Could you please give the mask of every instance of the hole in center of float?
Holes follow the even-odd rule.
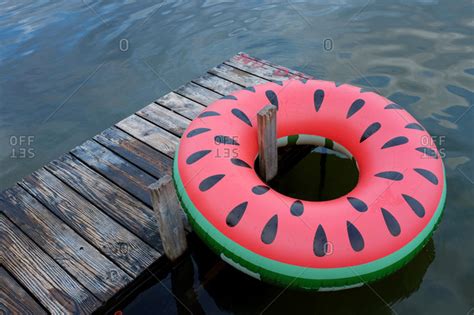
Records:
[[[301,135],[297,136],[291,136],[278,139],[278,173],[272,180],[267,183],[271,188],[283,194],[296,199],[311,201],[325,201],[335,199],[345,195],[355,188],[357,184],[359,176],[359,172],[356,160],[349,151],[339,144],[327,139],[318,136]],[[259,159],[258,156],[255,162],[255,169],[258,175]]]

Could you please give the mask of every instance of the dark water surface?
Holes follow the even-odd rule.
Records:
[[[0,8],[0,188],[6,188],[22,177],[169,91],[198,76],[239,51],[305,72],[322,79],[347,82],[373,89],[403,106],[424,125],[433,136],[444,158],[447,173],[448,193],[445,215],[433,239],[414,261],[393,276],[369,286],[335,293],[305,293],[277,288],[255,281],[221,262],[196,240],[191,255],[160,281],[151,276],[147,285],[139,289],[119,305],[125,314],[227,313],[336,314],[467,314],[474,306],[474,140],[474,91],[474,7],[471,1],[282,1],[166,1],[24,1],[2,0]]]

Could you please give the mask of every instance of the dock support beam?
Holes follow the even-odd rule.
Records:
[[[259,161],[259,175],[266,183],[276,176],[278,169],[278,157],[276,133],[276,120],[277,108],[273,105],[266,105],[257,113],[258,131]]]
[[[151,193],[152,205],[157,218],[160,236],[165,254],[171,261],[175,261],[187,248],[187,243],[184,225],[183,218],[172,179],[170,175],[165,175],[156,182],[150,185],[149,189]]]

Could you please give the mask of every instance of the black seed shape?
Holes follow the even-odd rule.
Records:
[[[378,122],[374,122],[376,123],[373,123],[366,129],[361,137],[360,142],[361,143],[367,139],[375,133],[381,128],[381,124]]]
[[[267,90],[265,93],[266,96],[270,103],[278,108],[278,98],[274,91],[271,90]]]
[[[394,103],[392,103],[387,105],[383,108],[386,109],[402,109],[404,108],[399,105]]]
[[[283,86],[283,82],[278,80],[273,80],[272,82],[281,86]]]
[[[365,105],[365,101],[361,99],[358,99],[353,102],[348,111],[346,118],[349,118],[362,108]]]
[[[317,113],[321,107],[322,103],[323,103],[324,97],[325,94],[323,90],[319,89],[314,92],[313,101],[314,99],[314,106],[316,110]]]
[[[255,93],[256,91],[254,87],[252,86],[248,86],[250,87],[247,87],[244,89]]]
[[[425,210],[423,206],[419,201],[412,197],[408,195],[404,194],[402,194],[403,197],[408,204],[414,212],[418,217],[423,218],[425,214]]]
[[[190,164],[192,164],[196,162],[211,152],[211,150],[200,150],[202,151],[198,151],[192,154],[186,159],[186,163],[189,165]]]
[[[231,161],[234,165],[242,167],[251,168],[252,168],[249,164],[242,160],[238,158],[231,158]]]
[[[347,229],[348,235],[352,249],[357,252],[361,251],[364,247],[364,240],[360,232],[359,231],[351,222],[347,221]]]
[[[297,200],[291,205],[290,210],[291,214],[295,216],[300,216],[302,215],[304,211],[304,207],[303,203],[299,200]]]
[[[435,174],[428,170],[419,168],[415,168],[414,171],[415,171],[429,181],[435,185],[439,184],[438,183],[438,179]]]
[[[236,99],[238,98],[232,95],[227,95],[225,96],[224,96],[220,99],[238,100]]]
[[[435,151],[435,150],[432,149],[427,147],[417,147],[416,150],[423,153],[428,156],[432,157],[436,159],[438,159],[438,157]]]
[[[226,174],[216,174],[218,175],[213,175],[208,177],[202,181],[199,185],[199,187],[200,191],[204,192],[208,190],[218,183],[225,175]]]
[[[391,139],[384,144],[381,148],[382,149],[390,148],[391,147],[398,146],[409,142],[408,138],[403,136],[399,136]]]
[[[214,140],[216,144],[221,144],[236,145],[240,145],[238,142],[230,137],[222,135],[218,135],[214,137]]]
[[[261,239],[263,243],[267,244],[271,244],[274,240],[276,236],[278,227],[278,216],[274,215],[266,224],[262,231],[261,235]]]
[[[326,255],[328,241],[324,230],[321,224],[319,224],[317,229],[315,235],[313,243],[313,250],[314,254],[318,257],[322,257]]]
[[[214,116],[219,116],[221,115],[217,112],[213,111],[204,111],[206,112],[202,112],[198,117],[198,118],[202,118]]]
[[[364,212],[368,210],[366,203],[359,199],[354,197],[347,197],[347,199],[354,209],[360,212]]]
[[[402,173],[394,171],[384,171],[386,172],[381,172],[374,175],[381,178],[382,178],[398,181],[402,180],[404,176],[403,175]]]
[[[389,231],[392,236],[397,236],[400,234],[401,230],[399,223],[391,213],[387,210],[383,208],[381,208],[381,209],[385,223]]]
[[[257,185],[252,188],[252,192],[257,195],[261,195],[267,192],[270,188],[268,186],[262,185]]]
[[[405,128],[410,129],[420,130],[422,131],[426,130],[419,124],[415,123],[410,123],[406,125]]]
[[[233,114],[239,119],[251,127],[252,127],[252,124],[250,120],[246,114],[239,109],[235,108],[231,110],[232,114]]]
[[[237,225],[240,221],[244,214],[248,204],[248,202],[247,201],[238,205],[232,209],[229,213],[226,218],[226,223],[229,227],[233,227]]]
[[[189,138],[193,137],[200,134],[210,131],[212,129],[206,128],[199,128],[192,130],[190,132],[189,131],[186,137]]]

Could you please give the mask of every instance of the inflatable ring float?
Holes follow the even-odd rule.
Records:
[[[179,199],[196,233],[226,262],[253,277],[276,284],[307,289],[333,290],[353,287],[382,278],[402,267],[426,244],[440,219],[445,204],[446,184],[442,160],[429,134],[413,117],[400,106],[377,94],[349,85],[317,80],[289,80],[282,82],[272,82],[244,89],[222,98],[212,104],[193,121],[183,135],[174,161],[173,176]],[[270,103],[278,107],[277,118],[278,145],[295,144],[311,144],[322,145],[355,158],[359,172],[358,182],[355,188],[344,196],[328,201],[314,201],[298,200],[284,195],[268,187],[255,172],[254,165],[258,154],[257,131],[257,112]]]

